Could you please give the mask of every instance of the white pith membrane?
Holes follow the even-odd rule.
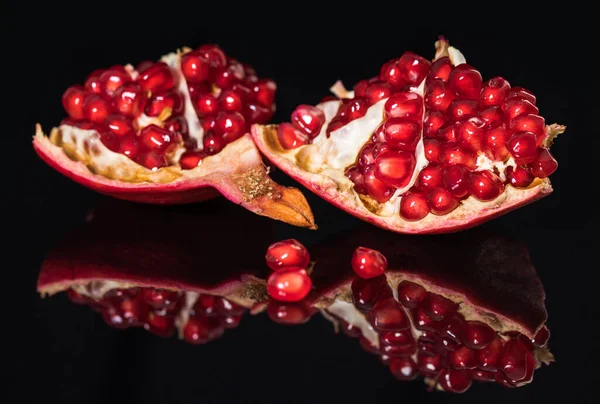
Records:
[[[536,178],[527,188],[516,188],[506,182],[504,192],[493,200],[481,201],[471,195],[459,201],[458,207],[447,214],[439,216],[430,212],[422,219],[415,221],[406,220],[399,214],[402,195],[414,185],[421,170],[429,164],[424,152],[423,135],[423,124],[415,153],[416,165],[410,181],[405,187],[396,189],[393,195],[387,202],[379,203],[369,196],[357,193],[351,180],[345,176],[345,170],[354,165],[363,145],[368,143],[373,133],[386,119],[383,109],[388,97],[370,106],[363,117],[355,119],[326,135],[327,128],[339,109],[342,100],[326,101],[315,106],[325,113],[325,121],[319,134],[308,144],[288,150],[280,146],[277,140],[276,126],[253,125],[252,132],[258,147],[265,153],[285,172],[315,192],[325,194],[329,202],[380,226],[403,232],[423,232],[461,228],[481,217],[490,216],[520,204],[525,200],[532,201],[553,192],[549,178]],[[501,180],[506,181],[506,168],[518,166],[511,155],[506,161],[494,161],[478,150],[475,171],[490,171],[497,174]],[[354,91],[347,91],[339,80],[329,89],[338,99],[354,98]],[[449,46],[445,50],[453,66],[466,63],[466,59],[456,48]],[[565,128],[554,124],[545,126],[548,140]],[[423,98],[426,78],[413,91]],[[444,55],[441,51],[442,45],[437,41],[436,60]],[[423,115],[427,110],[423,104]]]

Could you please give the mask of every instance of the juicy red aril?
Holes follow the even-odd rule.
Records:
[[[555,172],[558,167],[558,163],[549,150],[545,148],[538,148],[536,152],[536,156],[533,162],[528,165],[531,167],[531,173],[536,177],[541,178],[545,178]]]
[[[162,289],[150,288],[142,288],[141,295],[143,300],[149,305],[156,309],[170,309],[174,308],[180,296],[178,292],[176,291]]]
[[[196,316],[188,318],[188,321],[183,330],[183,336],[186,341],[193,344],[200,344],[208,342],[219,337],[224,333],[224,329],[220,324],[218,318],[203,316]]]
[[[522,87],[514,86],[510,91],[507,97],[507,99],[519,98],[522,99],[529,101],[531,104],[536,105],[536,98],[534,94],[530,91]]]
[[[442,112],[438,111],[426,111],[423,122],[423,134],[424,138],[431,138],[435,137],[436,132],[446,123],[446,119]]]
[[[344,126],[347,122],[344,118],[338,117],[334,117],[329,123],[327,127],[326,132],[327,137],[329,137],[331,133],[332,132]]]
[[[434,188],[442,185],[442,170],[440,166],[435,163],[431,163],[419,172],[415,186],[424,192],[428,192]]]
[[[482,137],[484,132],[485,122],[481,119],[477,117],[473,117],[457,123],[455,129],[457,141],[464,146],[476,151],[481,150]]]
[[[216,120],[215,120],[214,116],[206,116],[208,117],[203,117],[205,118],[201,120],[201,125],[202,127],[205,132],[210,131],[214,129]]]
[[[496,332],[486,324],[476,321],[467,321],[464,326],[461,339],[464,345],[469,348],[478,350],[490,344],[496,336]]]
[[[440,79],[444,81],[447,81],[453,68],[451,61],[448,57],[442,57],[435,61],[431,66],[430,71],[428,75],[426,84],[435,79]]]
[[[517,381],[525,378],[527,369],[526,370],[527,356],[531,354],[526,346],[518,339],[511,339],[505,343],[504,348],[499,360],[499,369],[509,378]]]
[[[200,119],[208,115],[212,115],[217,113],[219,107],[219,103],[217,99],[213,95],[209,94],[201,94],[194,98],[194,106],[197,114]]]
[[[424,300],[427,295],[427,292],[424,287],[416,283],[404,280],[398,284],[397,291],[398,299],[405,307],[410,308],[415,308]]]
[[[148,101],[145,110],[145,114],[151,117],[158,117],[166,108],[170,108],[172,116],[180,115],[183,111],[184,107],[184,101],[182,95],[175,90],[170,90],[168,91],[155,93]]]
[[[291,113],[291,121],[297,128],[301,130],[312,139],[320,133],[322,127],[325,122],[325,114],[321,109],[308,105],[301,104]]]
[[[133,160],[135,160],[139,157],[140,147],[137,137],[134,133],[125,136],[119,139],[119,146],[117,151]]]
[[[310,256],[305,246],[295,239],[288,239],[271,244],[268,248],[265,257],[266,262],[269,268],[273,270],[278,270],[283,268],[292,267],[306,268],[308,265],[310,260]]]
[[[420,351],[418,355],[418,359],[419,371],[425,376],[429,376],[434,377],[438,375],[441,369],[441,359],[440,355],[428,355]]]
[[[297,148],[306,144],[309,142],[308,136],[301,132],[297,129],[290,123],[282,123],[278,125],[277,132],[278,140],[280,144],[284,149],[288,150],[292,149]]]
[[[164,151],[171,145],[175,142],[175,138],[174,133],[168,131],[153,124],[151,124],[141,129],[139,136],[143,145],[148,149],[160,152]]]
[[[504,185],[498,176],[490,171],[479,171],[470,173],[468,186],[469,192],[473,197],[481,201],[489,201],[494,199],[500,195],[504,190]]]
[[[390,96],[392,92],[390,85],[384,81],[377,81],[367,85],[369,86],[365,89],[364,96],[368,103],[372,105]]]
[[[429,213],[430,209],[428,204],[426,195],[420,192],[408,191],[401,196],[399,215],[407,221],[416,221],[422,219]]]
[[[435,331],[435,324],[431,318],[424,312],[422,307],[416,307],[413,311],[413,318],[416,329],[423,331],[431,332]]]
[[[245,104],[243,112],[244,117],[249,124],[260,123],[264,123],[268,122],[271,118],[274,112],[272,108],[268,108],[261,105],[261,104],[249,102]]]
[[[467,100],[461,99],[459,100],[455,100],[451,102],[446,113],[452,121],[457,121],[469,118],[477,115],[477,102],[472,100]]]
[[[422,307],[425,313],[433,320],[439,322],[450,316],[456,312],[458,305],[452,301],[440,295],[432,293],[429,293],[427,297],[422,301]]]
[[[246,131],[246,123],[244,118],[239,112],[220,112],[216,117],[214,130],[216,134],[222,136],[227,144],[232,142],[238,139],[244,135]]]
[[[87,78],[84,84],[84,86],[85,90],[93,93],[97,93],[98,94],[103,92],[103,91],[100,85],[99,78],[105,70],[103,69],[99,69],[94,71],[93,71]]]
[[[509,121],[521,115],[530,114],[536,115],[539,113],[539,109],[532,103],[528,100],[521,98],[509,98],[504,101],[503,108],[507,121]]]
[[[271,107],[274,101],[277,87],[274,81],[267,79],[261,79],[256,82],[252,88],[253,97],[257,102],[266,107]]]
[[[454,95],[447,87],[445,82],[441,80],[437,79],[431,82],[427,87],[424,98],[425,106],[429,109],[442,111],[443,112],[447,110],[451,102],[455,99]]]
[[[444,142],[455,142],[456,140],[456,136],[455,125],[451,123],[448,123],[440,128],[435,134],[436,138]]]
[[[213,67],[217,68],[224,67],[227,63],[227,58],[223,52],[218,45],[214,44],[206,44],[199,47],[196,51],[210,61]]]
[[[448,83],[449,89],[455,93],[458,98],[473,100],[478,100],[482,86],[482,78],[480,73],[468,64],[464,63],[455,67],[450,74],[448,78]]]
[[[397,59],[394,59],[387,62],[381,67],[380,72],[380,79],[387,82],[392,86],[397,88],[406,84],[406,81],[397,65]]]
[[[338,114],[343,117],[348,121],[351,121],[362,117],[365,115],[369,105],[367,100],[364,98],[356,98],[352,99],[346,99],[342,100]]]
[[[270,297],[278,301],[291,302],[297,302],[305,298],[312,288],[312,281],[304,268],[298,267],[287,267],[271,273],[267,281],[267,291]]]
[[[423,139],[424,147],[424,151],[426,159],[430,162],[438,162],[439,155],[441,148],[441,144],[438,140],[434,139]]]
[[[133,121],[129,118],[122,115],[113,114],[106,117],[105,124],[112,133],[119,136],[123,136],[134,131]]]
[[[545,346],[549,338],[550,334],[548,327],[544,325],[536,334],[532,342],[533,342],[534,346],[538,347],[542,347]]]
[[[472,379],[475,380],[485,382],[491,382],[495,380],[495,374],[496,373],[487,371],[479,370],[472,370],[471,375]]]
[[[414,340],[409,329],[405,331],[386,331],[380,333],[379,338],[380,344],[389,345],[407,346],[413,344]]]
[[[351,180],[354,184],[353,188],[357,193],[364,194],[368,193],[364,184],[364,177],[360,169],[356,166],[352,166],[346,170],[344,175]]]
[[[443,370],[439,378],[439,382],[441,386],[444,390],[448,392],[459,393],[463,393],[468,390],[471,385],[471,376],[469,371],[463,370]]]
[[[149,311],[144,326],[145,329],[151,332],[156,335],[167,338],[173,335],[175,331],[174,317],[167,315],[161,315],[153,311]]]
[[[529,186],[533,182],[535,178],[528,169],[518,166],[515,168],[509,166],[506,171],[506,175],[509,183],[514,187],[519,188],[525,188]]]
[[[181,61],[181,70],[186,80],[191,83],[199,83],[208,79],[210,71],[210,62],[202,55],[196,51],[191,51],[182,56]]]
[[[510,84],[506,80],[501,77],[494,77],[483,84],[483,87],[480,94],[479,101],[481,107],[501,106],[504,101],[510,90]]]
[[[389,368],[392,374],[398,379],[403,381],[414,380],[418,375],[418,368],[415,362],[410,358],[392,358],[389,365]]]
[[[180,158],[179,163],[182,169],[192,169],[198,167],[201,163],[204,158],[208,155],[205,151],[201,150],[188,150],[182,154]]]
[[[462,338],[462,333],[465,321],[463,317],[459,313],[455,313],[452,315],[446,315],[442,322],[437,324],[437,332],[441,337],[446,338],[457,343],[460,343]]]
[[[364,181],[364,186],[368,193],[368,195],[378,202],[383,203],[387,202],[393,195],[394,191],[394,188],[390,186],[385,182],[381,181],[375,174],[376,170],[375,165],[365,168],[363,175]],[[379,157],[384,156],[390,152],[385,152]]]
[[[232,69],[228,68],[222,68],[215,74],[214,81],[215,85],[222,89],[227,89],[231,88],[236,78]]]
[[[241,96],[237,93],[231,90],[225,90],[220,94],[219,99],[219,106],[221,110],[226,111],[234,111],[241,112],[243,107],[243,102]]]
[[[475,351],[465,346],[461,346],[456,349],[448,354],[448,358],[452,367],[455,369],[472,369],[476,367],[476,360]]]
[[[368,319],[372,326],[379,330],[406,330],[410,328],[410,322],[406,313],[400,303],[391,296],[377,302],[368,315]]]
[[[396,63],[400,71],[400,73],[405,82],[416,86],[420,84],[425,78],[431,67],[431,62],[423,57],[407,51],[400,57]]]
[[[544,118],[538,115],[528,114],[524,114],[517,117],[511,120],[509,124],[509,128],[510,133],[522,132],[523,131],[531,132],[536,135],[538,147],[542,142],[545,136],[545,122]]]
[[[359,167],[366,167],[373,164],[375,161],[374,151],[375,145],[371,143],[366,143],[361,149],[358,155],[357,163]]]
[[[173,75],[168,65],[163,62],[158,62],[141,72],[137,80],[138,82],[145,91],[153,93],[166,91],[174,87],[175,82]]]
[[[366,279],[376,277],[383,274],[387,268],[387,261],[385,256],[378,251],[363,247],[357,247],[354,252],[351,259],[351,265],[355,273],[360,277]]]
[[[421,129],[419,124],[405,118],[393,117],[387,120],[384,124],[384,135],[386,140],[390,147],[406,151],[414,151],[419,140],[420,139]]]
[[[365,311],[371,310],[377,301],[381,298],[391,296],[392,294],[385,275],[380,275],[380,276],[368,279],[364,279],[359,277],[354,277],[351,285],[351,289],[353,297],[353,301],[358,310]]]
[[[354,95],[360,97],[364,97],[366,88],[370,85],[369,81],[365,79],[363,79],[356,83],[353,87]]]
[[[220,152],[225,146],[225,143],[222,137],[217,136],[214,132],[209,131],[204,135],[203,140],[203,147],[205,151],[213,155]]]
[[[127,83],[132,82],[130,75],[124,71],[113,69],[109,69],[104,72],[99,76],[98,81],[100,87],[108,96],[112,96],[122,86]]]
[[[518,132],[510,137],[507,142],[507,149],[517,162],[519,164],[526,164],[532,162],[536,157],[536,146],[537,140],[535,134],[531,132]]]
[[[427,198],[428,204],[432,213],[438,215],[444,215],[449,213],[454,210],[458,206],[459,202],[450,192],[445,189],[440,187],[436,187],[427,194]]]
[[[62,97],[62,104],[65,110],[69,116],[75,119],[83,119],[85,118],[83,107],[85,96],[86,95],[84,89],[80,86],[76,85],[68,88],[64,93]]]
[[[200,294],[194,304],[193,309],[194,314],[198,314],[209,315],[209,316],[215,313],[216,303],[216,296],[205,294]]]
[[[387,116],[390,117],[405,118],[415,122],[420,123],[423,115],[423,102],[421,96],[414,92],[402,91],[396,93],[389,97],[384,106],[384,110]]]
[[[115,107],[120,113],[127,116],[136,117],[140,116],[144,111],[147,100],[146,94],[138,83],[132,83],[126,83],[115,92],[113,96]]]
[[[267,314],[271,320],[279,324],[292,325],[297,325],[306,323],[311,318],[313,311],[311,307],[303,302],[295,303],[291,303],[279,302],[274,300],[270,300],[267,307]]]
[[[171,132],[179,132],[182,136],[187,137],[188,133],[188,125],[186,120],[182,117],[173,117],[164,122],[163,128]]]
[[[85,98],[83,104],[83,114],[86,119],[92,122],[97,123],[103,123],[107,117],[113,110],[111,103],[107,99],[102,96],[98,94],[88,94]]]
[[[468,169],[473,171],[476,167],[476,156],[474,152],[461,146],[449,143],[441,148],[438,159],[439,163],[444,166],[455,165],[459,164],[464,165]]]
[[[479,112],[479,116],[485,123],[488,128],[496,124],[503,122],[504,118],[504,115],[501,108],[496,106],[492,106],[483,110]]]
[[[468,195],[469,191],[468,190],[469,172],[464,166],[460,165],[455,165],[445,168],[441,177],[444,187],[457,198],[462,198]]]
[[[501,355],[503,350],[503,343],[500,337],[495,337],[488,345],[481,349],[477,352],[478,360],[478,365],[480,369],[487,370],[496,370]]]
[[[413,153],[402,151],[391,151],[383,153],[377,157],[375,165],[375,176],[380,180],[394,187],[401,188],[407,185],[411,179],[416,163],[415,158]]]
[[[491,158],[497,161],[504,161],[509,156],[509,152],[506,146],[506,144],[508,137],[504,124],[498,124],[489,128],[485,133],[482,140],[483,148]]]
[[[151,170],[155,170],[162,167],[166,167],[168,164],[164,155],[164,154],[153,151],[144,153],[139,156],[137,160],[138,163]]]

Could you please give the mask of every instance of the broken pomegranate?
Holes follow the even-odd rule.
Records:
[[[555,137],[566,129],[558,124],[547,125],[539,112],[534,94],[521,87],[513,87],[503,78],[495,77],[485,81],[475,68],[467,64],[464,56],[441,37],[436,43],[437,51],[433,62],[409,52],[384,64],[377,76],[359,82],[348,92],[339,81],[330,89],[338,98],[327,99],[315,106],[301,105],[292,113],[291,122],[278,125],[253,125],[251,131],[257,146],[280,169],[332,204],[370,223],[399,233],[446,233],[472,227],[548,195],[552,190],[549,177],[559,166],[549,149]]]
[[[253,212],[298,226],[315,228],[312,212],[304,197],[297,189],[282,187],[271,180],[259,154],[248,133],[251,124],[269,122],[275,110],[274,100],[276,85],[272,80],[258,78],[252,68],[227,55],[216,45],[203,45],[194,50],[187,48],[164,56],[157,62],[143,62],[136,69],[131,65],[118,65],[92,72],[83,85],[73,85],[66,90],[61,100],[68,117],[46,137],[38,123],[33,141],[34,148],[40,157],[53,168],[79,183],[101,193],[121,199],[154,204],[176,204],[196,202],[222,195]]]

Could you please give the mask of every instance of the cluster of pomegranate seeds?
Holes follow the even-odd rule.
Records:
[[[269,276],[267,280],[267,292],[271,298],[281,302],[299,302],[307,296],[312,288],[312,281],[306,269],[309,263],[310,259],[309,253],[305,247],[295,239],[289,239],[274,243],[268,247],[265,257],[268,266],[274,271]]]
[[[61,123],[98,131],[103,144],[112,151],[121,153],[147,168],[154,170],[176,163],[170,160],[170,155],[177,147],[186,147],[178,162],[184,170],[198,167],[204,157],[218,153],[228,144],[244,135],[252,123],[267,123],[274,111],[275,82],[267,79],[258,79],[255,70],[229,57],[216,45],[204,45],[181,56],[181,71],[186,82],[194,108],[204,130],[203,144],[200,148],[196,139],[189,136],[189,123],[185,118],[185,97],[179,90],[179,77],[166,62],[142,62],[134,69],[118,65],[91,73],[83,85],[70,86],[62,96],[63,107],[69,116]],[[154,117],[151,124],[141,124]]]
[[[351,259],[351,266],[358,277],[365,279],[372,278],[383,274],[387,268],[387,260],[384,255],[378,251],[364,247],[357,247],[355,250]]]
[[[420,375],[431,379],[446,391],[461,393],[469,388],[473,380],[494,381],[507,387],[517,387],[531,382],[536,364],[533,352],[535,348],[545,346],[549,336],[549,330],[544,326],[532,340],[517,332],[510,332],[503,335],[499,334],[486,324],[476,321],[467,321],[459,312],[459,305],[443,296],[427,291],[422,285],[405,280],[398,284],[396,300],[384,274],[367,279],[355,276],[351,288],[355,307],[362,312],[379,337],[379,347],[375,346],[359,332],[351,330],[345,334],[360,338],[361,346],[370,352],[377,354],[399,380],[413,380]],[[351,326],[343,323],[343,329]]]
[[[194,344],[200,344],[209,342],[222,336],[225,330],[237,327],[241,320],[242,316],[246,313],[247,309],[228,300],[226,298],[207,294],[200,294],[195,303],[189,312],[189,317],[187,322],[183,329],[183,337],[185,341]]]

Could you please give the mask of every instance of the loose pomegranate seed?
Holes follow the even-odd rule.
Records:
[[[310,256],[305,246],[295,239],[288,239],[271,244],[268,248],[265,257],[268,266],[273,270],[278,270],[291,267],[306,268],[308,265],[310,260]]]
[[[418,375],[418,368],[415,362],[410,358],[392,358],[389,365],[390,370],[393,375],[398,379],[404,381],[414,380]]]
[[[452,352],[448,353],[448,358],[451,365],[454,369],[472,369],[476,367],[476,358],[475,351],[465,346],[461,346]]]
[[[241,96],[237,93],[231,90],[225,90],[220,94],[219,99],[219,105],[220,109],[224,111],[241,112],[243,108],[243,102]]]
[[[407,185],[411,179],[416,163],[414,154],[404,151],[391,151],[383,153],[377,157],[375,167],[375,176],[380,180],[394,187],[401,188]]]
[[[383,129],[385,138],[390,147],[410,152],[414,151],[421,136],[421,128],[419,124],[404,118],[392,117],[385,122]]]
[[[479,116],[485,123],[487,128],[489,128],[500,123],[504,121],[504,115],[501,108],[496,106],[492,106],[483,110],[479,112]]]
[[[510,84],[506,80],[501,77],[494,77],[483,84],[479,99],[480,107],[501,106],[504,101],[510,90]]]
[[[536,144],[537,140],[535,134],[531,132],[518,132],[510,137],[507,142],[507,149],[517,162],[519,164],[526,164],[534,161],[536,157]]]
[[[163,154],[156,152],[152,151],[145,153],[141,154],[138,158],[138,163],[151,170],[155,171],[160,168],[168,166],[168,161],[167,163],[166,158]]]
[[[182,56],[181,61],[181,66],[182,72],[186,80],[191,83],[199,83],[208,79],[210,71],[210,62],[202,55],[196,51],[192,51]]]
[[[424,142],[424,151],[426,159],[430,162],[438,162],[440,150],[441,150],[441,144],[438,140],[434,139],[424,139],[423,144]]]
[[[128,157],[132,160],[137,160],[139,156],[140,150],[140,145],[138,141],[137,136],[133,133],[125,136],[119,139],[119,147],[117,151],[122,154]]]
[[[309,137],[297,129],[290,123],[282,123],[278,125],[277,132],[278,140],[280,144],[283,148],[287,150],[294,149],[309,143]]]
[[[351,261],[351,265],[355,273],[360,277],[366,279],[376,277],[383,274],[387,268],[387,261],[384,255],[378,251],[363,247],[357,247],[354,252]]]
[[[463,63],[455,67],[450,74],[448,78],[448,85],[450,90],[454,92],[457,97],[461,99],[478,100],[482,86],[482,78],[480,73],[471,66],[465,63]]]
[[[435,79],[427,87],[424,98],[425,105],[429,109],[445,112],[448,108],[455,97],[453,93],[448,89],[445,82],[439,79]]]
[[[469,371],[463,370],[444,370],[441,374],[439,380],[440,385],[444,390],[448,392],[459,393],[463,393],[469,389],[471,385],[471,375]]]
[[[303,302],[295,303],[291,303],[279,302],[274,300],[270,300],[267,307],[267,314],[271,320],[277,323],[287,325],[297,325],[307,323],[314,313],[311,307]]]
[[[375,200],[380,203],[384,203],[388,201],[393,195],[395,189],[379,179],[375,174],[376,169],[374,165],[365,168],[363,175],[364,181],[364,186],[370,196]],[[380,158],[391,152],[381,153]],[[405,151],[400,153],[406,153]]]
[[[208,156],[206,152],[202,150],[188,150],[182,154],[180,158],[179,163],[182,169],[192,169],[198,167],[202,162],[204,158]]]
[[[478,351],[478,365],[480,369],[490,371],[495,371],[498,365],[500,357],[503,351],[503,342],[499,337],[495,337],[487,346],[483,348]]]
[[[345,171],[345,176],[351,180],[354,184],[353,188],[356,192],[364,195],[368,193],[364,184],[364,177],[360,169],[356,166],[353,166]]]
[[[384,106],[384,111],[388,117],[403,118],[419,123],[420,123],[423,115],[423,101],[420,95],[414,92],[402,91],[394,94],[387,100]]]
[[[298,267],[287,267],[271,273],[267,281],[267,291],[270,297],[278,301],[293,302],[297,302],[305,298],[312,288],[312,282],[305,269]]]
[[[130,133],[134,132],[134,126],[133,121],[129,118],[122,115],[114,114],[107,116],[105,124],[112,133],[119,136],[124,136]]]
[[[220,112],[217,116],[214,129],[215,133],[223,138],[227,145],[228,144],[242,137],[246,132],[246,123],[244,118],[239,112]]]
[[[431,138],[435,137],[436,132],[446,123],[446,119],[442,112],[438,111],[426,111],[423,122],[423,134],[424,138]]]
[[[440,187],[436,187],[431,191],[427,194],[427,198],[428,204],[432,213],[438,215],[444,215],[449,213],[454,210],[458,206],[459,202],[450,192]]]
[[[204,316],[193,316],[195,317],[190,317],[183,331],[183,336],[186,342],[194,344],[200,344],[209,342],[219,337],[224,333],[224,329],[219,322],[218,319]]]
[[[320,133],[322,127],[325,122],[325,114],[321,109],[308,105],[301,104],[291,113],[291,121],[294,126],[302,131],[312,139]]]
[[[387,98],[391,95],[392,91],[390,86],[387,82],[383,81],[377,81],[369,84],[365,91],[364,96],[369,104],[375,104],[383,99]]]
[[[530,102],[531,104],[536,105],[536,98],[534,94],[530,91],[522,87],[521,87],[516,86],[512,88],[507,97],[507,99],[518,98],[524,99]]]
[[[167,150],[168,147],[175,144],[176,140],[175,134],[153,124],[151,124],[141,129],[139,136],[142,143],[147,149],[152,150],[159,152],[163,152]]]
[[[114,103],[116,108],[121,114],[132,117],[138,117],[143,113],[147,100],[146,94],[138,83],[131,82],[125,84],[114,92],[113,97]]]
[[[475,198],[481,201],[489,201],[494,199],[500,195],[504,190],[504,185],[498,176],[492,172],[485,170],[487,171],[482,171],[472,172],[469,177],[468,189],[470,194]]]
[[[482,138],[484,133],[485,123],[483,120],[477,117],[472,117],[457,123],[455,129],[457,140],[460,144],[471,149],[475,152],[481,150]]]
[[[536,152],[536,156],[533,162],[530,163],[531,173],[536,177],[541,178],[545,178],[549,176],[557,170],[558,164],[556,160],[548,149],[544,148],[538,148]]]
[[[370,165],[374,164],[375,160],[374,151],[375,145],[372,143],[366,143],[361,149],[358,155],[357,162],[358,166],[362,168],[366,167]]]
[[[521,98],[509,98],[504,101],[503,107],[504,113],[508,122],[513,119],[519,116],[529,114],[537,115],[539,113],[539,109],[532,103],[529,100]]]
[[[508,166],[506,171],[506,175],[509,183],[514,187],[519,188],[526,188],[532,183],[535,178],[528,169],[518,166],[514,170],[512,166]]]
[[[243,112],[244,117],[250,126],[250,124],[258,123],[263,124],[268,122],[271,118],[273,116],[274,110],[263,106],[259,104],[250,102],[245,104]]]
[[[531,352],[527,348],[519,339],[512,339],[507,341],[505,345],[501,356],[499,360],[499,369],[509,378],[518,381],[525,378],[527,371],[526,367],[527,361],[527,356],[531,356]]]
[[[266,107],[270,107],[274,103],[276,90],[277,88],[275,82],[269,79],[261,79],[256,82],[252,88],[253,96],[256,101],[262,105]]]
[[[453,121],[458,121],[463,119],[467,119],[477,115],[477,101],[460,99],[451,102],[446,113],[449,118]]]
[[[483,149],[493,160],[502,161],[509,157],[509,152],[506,146],[508,136],[504,124],[500,123],[501,124],[496,124],[488,129],[483,136],[482,141]]]
[[[89,92],[98,94],[103,92],[99,80],[100,76],[106,71],[103,69],[97,69],[90,74],[86,79],[84,86],[85,90]]]
[[[542,347],[546,345],[548,340],[550,336],[550,332],[547,326],[544,325],[537,333],[534,337],[533,342],[534,346],[538,347]]]
[[[379,330],[406,330],[410,328],[410,322],[406,313],[400,303],[391,296],[377,302],[369,313],[368,315],[368,319],[372,326]]]
[[[428,85],[432,81],[436,79],[440,79],[444,81],[447,81],[453,68],[452,64],[448,57],[442,57],[435,61],[431,66],[430,72],[429,72],[426,83]]]
[[[440,166],[435,163],[431,163],[419,172],[415,186],[422,191],[428,192],[434,188],[442,185],[442,170]]]
[[[440,373],[441,367],[441,359],[440,355],[436,355],[432,356],[419,352],[418,357],[418,363],[419,371],[425,376],[435,377]]]
[[[182,96],[177,90],[169,90],[164,92],[157,92],[149,99],[145,108],[145,114],[151,117],[158,117],[168,107],[171,111],[171,116],[181,115],[184,108],[184,101]]]
[[[62,97],[62,104],[65,110],[69,116],[75,119],[84,119],[85,116],[83,107],[84,101],[86,94],[83,88],[79,85],[75,85],[68,88],[64,93]]]
[[[458,305],[452,301],[440,295],[432,293],[429,293],[427,297],[423,300],[422,305],[424,312],[434,321],[439,322],[449,317],[455,313],[458,307]]]
[[[474,170],[476,167],[476,156],[472,150],[463,147],[452,143],[448,143],[441,148],[438,159],[439,163],[443,166],[455,165],[460,164],[464,166],[470,170]]]
[[[464,166],[460,165],[453,165],[455,166],[450,166],[444,169],[442,176],[441,176],[444,187],[457,198],[462,198],[468,195],[469,172]]]
[[[161,315],[156,312],[152,310],[148,312],[144,326],[144,328],[149,331],[156,335],[166,338],[170,337],[174,334],[175,330],[175,326],[174,317],[167,315]]]
[[[517,117],[511,120],[509,124],[509,128],[510,133],[514,133],[526,131],[531,132],[536,135],[538,147],[542,142],[545,137],[545,122],[544,118],[538,115],[528,114],[524,114]]]
[[[401,196],[399,215],[407,221],[415,221],[420,220],[426,216],[430,211],[426,196],[424,193],[413,191],[408,191]]]
[[[218,100],[214,96],[210,94],[199,94],[194,100],[194,106],[199,119],[209,115],[213,115],[218,112],[219,104]]]
[[[424,312],[422,307],[418,307],[413,310],[413,319],[415,326],[418,330],[430,332],[435,332],[435,324],[431,318]]]
[[[209,131],[204,135],[203,140],[203,146],[205,151],[211,155],[217,154],[225,147],[225,143],[222,137],[215,135],[215,133]]]
[[[104,72],[99,76],[98,81],[100,87],[103,92],[112,97],[118,89],[124,85],[133,81],[130,75],[123,70],[109,69]]]
[[[354,277],[351,285],[351,289],[353,297],[353,302],[357,309],[363,311],[370,311],[378,300],[383,299],[392,295],[392,292],[388,284],[385,275],[380,275],[380,276],[368,279],[364,279],[359,277]]]
[[[462,334],[462,341],[465,346],[472,349],[480,349],[485,347],[491,343],[496,336],[496,332],[486,324],[475,321],[467,321],[464,326]]]
[[[398,300],[406,307],[411,309],[415,308],[424,300],[427,295],[427,292],[424,287],[416,283],[405,280],[398,284],[397,290],[398,294]]]
[[[163,62],[158,62],[147,68],[142,72],[141,71],[137,81],[145,91],[153,93],[160,92],[164,92],[173,88],[175,83],[173,75],[168,65]]]
[[[112,103],[103,96],[99,94],[87,94],[83,102],[83,112],[84,118],[92,122],[97,123],[104,123],[107,117],[113,110]]]

